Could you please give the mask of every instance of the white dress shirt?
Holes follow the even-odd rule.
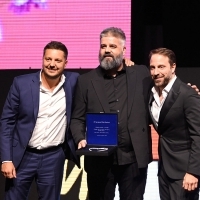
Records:
[[[160,112],[165,101],[168,95],[170,90],[171,90],[172,86],[174,83],[177,77],[176,78],[176,74],[169,82],[166,87],[162,90],[162,97],[163,97],[161,101],[160,100],[158,90],[159,89],[154,86],[152,89],[153,97],[154,97],[154,101],[152,102],[151,111],[153,116],[156,123],[156,126],[158,126],[159,116],[160,116]]]
[[[65,77],[66,76],[62,75],[61,80],[58,85],[57,85],[53,91],[50,91],[42,86],[41,72],[40,74],[40,90],[39,109],[36,123],[30,140],[28,145],[29,147],[39,149],[43,149],[51,147],[56,146],[64,142],[65,138],[65,134],[67,125],[66,106],[66,96],[65,92],[63,88],[63,85],[65,81]]]

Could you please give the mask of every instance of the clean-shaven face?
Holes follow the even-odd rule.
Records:
[[[118,67],[122,66],[124,54],[125,54],[125,49],[124,42],[122,39],[111,36],[106,36],[101,38],[100,42],[99,59],[100,65],[103,69],[107,70],[115,68],[120,68]]]
[[[169,60],[170,59],[166,56],[158,54],[154,54],[151,56],[150,63],[150,71],[152,78],[154,81],[155,86],[156,86],[161,89],[164,89],[165,87],[169,82],[175,75],[175,72],[176,64],[170,65]]]
[[[46,49],[45,53],[43,57],[43,72],[44,76],[45,76],[50,79],[55,79],[59,78],[62,74],[67,63],[64,52],[60,50],[54,49]]]

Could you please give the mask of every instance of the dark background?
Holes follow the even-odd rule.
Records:
[[[199,62],[200,52],[200,0],[132,0],[132,5],[131,9],[132,13],[131,28],[131,60],[138,64],[144,64],[148,65],[148,54],[151,49],[161,47],[165,47],[173,50],[177,57],[177,74],[185,83],[189,82],[197,85],[200,89],[200,81],[199,77],[200,73],[200,66]],[[0,70],[0,83],[1,87],[0,92],[0,113],[2,112],[2,108],[7,94],[14,77],[18,75],[35,72],[39,70]],[[80,176],[72,190],[68,195],[62,197],[61,199],[78,200],[78,190],[81,178]],[[3,199],[4,181],[2,175],[0,175],[0,199]],[[31,191],[30,200],[38,199],[35,190],[35,184]],[[70,70],[79,72],[81,74],[90,70],[85,69],[80,69],[76,70]]]

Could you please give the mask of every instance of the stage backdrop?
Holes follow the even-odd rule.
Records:
[[[104,29],[111,26],[119,27],[124,30],[127,38],[127,51],[126,56],[130,58],[131,12],[131,0],[77,0],[1,0],[0,3],[0,59],[1,60],[0,69],[37,69],[41,67],[42,51],[44,46],[49,42],[53,40],[57,40],[63,42],[67,47],[69,51],[68,64],[68,68],[95,68],[98,64],[99,36],[100,32]]]

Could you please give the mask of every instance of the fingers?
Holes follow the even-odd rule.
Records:
[[[187,83],[187,85],[191,86],[198,94],[199,96],[200,94],[199,88],[195,85],[190,84],[192,83]]]
[[[199,88],[195,85],[190,86],[198,93],[199,93]]]
[[[13,172],[13,178],[16,178],[16,171],[14,167]]]
[[[186,190],[191,191],[196,189],[197,187],[197,183],[194,183],[190,184],[186,184],[182,187]]]
[[[134,62],[127,58],[124,58],[126,66],[130,67],[130,66],[134,65]]]
[[[16,178],[16,171],[14,166],[12,162],[6,162],[2,164],[1,168],[2,174],[5,176],[3,177],[10,178]]]
[[[11,178],[9,179],[13,178],[16,178],[16,176],[15,174],[14,176],[12,172],[5,172],[3,173],[2,173],[5,178]]]
[[[78,144],[78,149],[83,148],[87,145],[87,144],[86,140],[81,140]]]
[[[194,176],[190,174],[186,173],[186,174],[183,180],[183,188],[186,190],[190,191],[195,190],[198,186],[198,179]]]
[[[190,86],[194,89],[198,89],[196,85],[191,85],[190,83]]]
[[[80,142],[79,141],[78,148],[78,149],[82,148],[82,146]]]

